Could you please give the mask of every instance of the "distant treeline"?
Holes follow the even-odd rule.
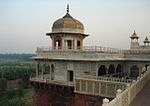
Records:
[[[0,54],[0,61],[32,61],[32,58],[30,57],[32,57],[36,54]]]

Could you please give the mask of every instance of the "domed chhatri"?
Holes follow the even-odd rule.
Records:
[[[149,39],[148,38],[147,36],[143,42],[146,44],[146,43],[150,43]]]
[[[77,33],[82,33],[83,35],[84,31],[84,27],[83,24],[79,21],[73,18],[69,13],[69,5],[67,5],[67,12],[65,16],[55,21],[52,27],[52,33],[62,32]]]
[[[71,50],[82,50],[83,46],[83,39],[88,36],[90,35],[84,34],[84,28],[83,24],[79,21],[73,18],[69,13],[69,5],[67,5],[67,12],[65,16],[59,19],[54,22],[52,28],[52,32],[45,34],[51,37],[50,38],[52,39],[52,48],[54,49],[69,50],[73,49]]]
[[[133,32],[132,36],[129,37],[132,39],[139,39],[139,38],[136,33],[134,29],[134,34]]]

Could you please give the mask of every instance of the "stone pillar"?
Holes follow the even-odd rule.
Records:
[[[106,83],[106,88],[105,93],[107,96],[108,90],[108,83]]]
[[[115,63],[114,65],[113,63],[115,70],[114,68],[114,73],[118,73],[116,72],[117,70],[117,65],[119,65]]]
[[[40,78],[44,79],[44,68],[42,64],[42,77]]]
[[[36,78],[38,78],[38,74],[39,68],[39,63],[36,63]]]
[[[101,94],[101,82],[99,82],[99,94]]]
[[[103,102],[102,106],[109,106],[109,99],[105,98],[104,100],[103,98]]]
[[[93,95],[95,92],[94,93],[95,89],[95,85],[94,80],[92,85],[93,85],[92,89],[93,87]]]
[[[98,76],[98,72],[100,65],[99,67],[99,63],[96,62],[96,68],[95,66],[96,71],[95,69],[96,73],[96,76]]]
[[[107,63],[107,65],[105,65],[106,71],[106,76],[108,73],[109,65],[111,65]]]
[[[139,69],[139,77],[142,73],[143,75],[142,71],[143,67],[141,65],[136,67],[140,68]]]
[[[125,67],[123,64],[124,72],[125,73],[127,73],[127,76],[130,76],[130,69],[132,65],[130,62],[129,64],[125,64]]]
[[[87,93],[88,91],[87,92],[88,87],[87,80],[86,81],[86,88],[85,89]]]
[[[81,87],[82,83],[81,85],[81,80],[79,80],[79,91],[81,91]]]
[[[74,43],[74,50],[77,50],[77,40],[75,38]]]
[[[49,82],[51,79],[51,65],[49,63],[49,74],[50,72],[49,77]]]
[[[66,43],[64,39],[62,37],[62,50],[66,50]]]

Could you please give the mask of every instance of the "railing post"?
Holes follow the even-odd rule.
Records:
[[[138,82],[140,79],[139,75],[137,78]]]
[[[79,78],[79,90],[81,93],[82,89],[81,91],[82,86],[81,88],[82,83],[81,85],[81,80]]]
[[[116,99],[117,97],[118,102],[117,106],[122,106],[122,95],[121,97],[122,90],[120,89],[118,89],[116,95]]]
[[[118,96],[123,92],[121,91],[123,90],[119,89],[118,88],[116,96]]]
[[[126,86],[126,88],[129,88],[130,86],[129,82]]]
[[[103,98],[103,102],[102,106],[109,106],[109,99],[105,98],[104,100]]]

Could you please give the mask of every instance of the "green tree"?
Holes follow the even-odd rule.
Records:
[[[0,90],[2,91],[6,91],[7,87],[7,80],[5,79],[0,79]]]

